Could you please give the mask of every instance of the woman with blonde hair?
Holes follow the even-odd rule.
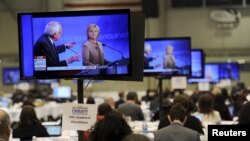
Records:
[[[100,34],[100,29],[98,25],[94,24],[89,24],[87,28],[87,40],[83,45],[83,65],[88,66],[101,66],[106,64],[107,62],[104,58],[104,57],[103,43],[99,42],[98,39],[98,38]]]
[[[166,55],[164,57],[164,62],[163,60],[164,68],[167,69],[172,69],[176,68],[176,64],[175,57],[173,53],[174,48],[173,47],[172,45],[168,45],[166,48]]]

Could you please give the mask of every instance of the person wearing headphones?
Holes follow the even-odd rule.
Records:
[[[96,40],[98,39],[100,33],[100,29],[98,25],[94,24],[89,24],[87,28],[87,39],[88,39],[83,45],[83,53],[82,51],[83,57],[83,65],[86,66],[102,66],[106,64],[107,64],[108,61],[105,60],[104,57],[103,43],[102,43]]]

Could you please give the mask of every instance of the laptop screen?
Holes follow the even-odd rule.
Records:
[[[45,127],[47,131],[50,136],[60,136],[61,134],[61,126],[59,125],[45,125]]]
[[[227,106],[231,116],[234,117],[235,116],[234,113],[234,106],[233,105],[229,105]]]

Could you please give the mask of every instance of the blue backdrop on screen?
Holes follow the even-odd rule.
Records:
[[[25,14],[27,15],[23,15],[21,18],[22,23],[21,24],[22,31],[20,32],[19,33],[19,37],[20,35],[22,39],[21,40],[23,41],[19,41],[19,42],[23,48],[22,52],[20,49],[20,53],[25,57],[21,58],[20,58],[23,63],[22,66],[23,64],[22,70],[21,70],[24,76],[31,77],[33,76],[33,73],[34,67],[29,67],[34,65],[33,54],[33,45],[32,38],[33,40],[32,33],[32,15],[30,14]]]
[[[191,83],[208,82],[211,83],[215,83],[219,82],[219,64],[205,64],[205,74],[204,78],[198,79],[200,78],[192,78],[188,79],[188,82]]]
[[[3,84],[6,85],[11,85],[20,83],[20,73],[18,68],[3,68],[3,73],[2,71],[3,77],[2,75],[3,79]]]
[[[125,19],[129,19],[127,14],[121,14],[99,15],[70,16],[46,17],[32,17],[32,14],[28,14],[26,15],[22,15],[21,19],[22,21],[21,28],[21,33],[19,33],[22,37],[21,42],[20,42],[24,52],[20,52],[23,54],[24,58],[22,58],[23,65],[22,72],[24,76],[29,77],[33,76],[34,67],[29,66],[34,66],[33,53],[33,49],[34,45],[37,40],[44,32],[45,27],[48,22],[53,21],[58,21],[62,26],[62,35],[60,39],[54,43],[57,45],[65,44],[72,41],[77,43],[71,49],[78,53],[82,56],[82,49],[83,43],[87,41],[87,26],[90,24],[97,24],[100,29],[100,35],[98,40],[106,45],[122,52],[123,56],[126,58],[130,58],[130,53],[129,24],[129,20],[123,20]],[[111,62],[121,59],[122,57],[121,53],[118,52],[107,47],[103,46],[104,52],[104,58]],[[59,55],[60,60],[64,60],[76,54],[72,50],[67,50]],[[82,66],[82,59],[81,61],[68,64],[68,66]]]
[[[203,67],[203,59],[202,52],[197,50],[192,50],[191,55],[192,57],[191,61],[192,59],[192,76],[190,77],[202,77],[203,75],[203,70],[204,72]]]
[[[177,69],[182,70],[175,73],[168,73],[165,75],[185,75],[187,76],[191,74],[191,43],[190,38],[169,38],[167,39],[147,39],[145,40],[145,44],[149,44],[150,45],[152,49],[151,53],[149,53],[147,57],[155,57],[155,59],[149,62],[149,65],[152,66],[153,69],[144,69],[144,73],[155,73],[161,75],[159,72],[163,72],[165,71],[164,66],[164,58],[166,54],[166,48],[169,44],[170,45],[173,47],[173,54],[175,57],[175,64]]]
[[[239,80],[239,64],[237,63],[221,63],[220,66],[220,78],[223,79]]]
[[[162,65],[158,68],[163,68],[163,58],[166,53],[165,52],[165,47],[168,45],[172,45],[174,48],[173,54],[175,55],[176,61],[176,65],[180,67],[182,66],[189,65],[191,64],[190,59],[191,58],[190,53],[190,48],[187,43],[187,41],[176,41],[172,40],[174,41],[146,41],[146,43],[149,43],[152,47],[152,51],[151,56],[155,55],[158,56],[157,59],[151,62],[152,65],[160,63]]]

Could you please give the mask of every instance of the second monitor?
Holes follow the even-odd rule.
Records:
[[[191,38],[189,37],[178,37],[174,38],[161,38],[147,39],[145,40],[144,53],[144,75],[149,76],[161,76],[165,77],[174,76],[187,76],[191,75]]]

